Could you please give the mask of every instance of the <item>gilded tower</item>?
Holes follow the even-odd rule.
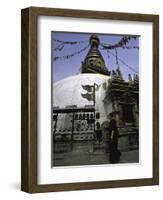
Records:
[[[109,72],[105,64],[105,62],[98,48],[100,43],[100,41],[97,35],[96,34],[92,34],[89,40],[90,46],[90,48],[87,55],[86,56],[85,60],[82,63],[82,73],[97,73],[107,75],[109,75]]]

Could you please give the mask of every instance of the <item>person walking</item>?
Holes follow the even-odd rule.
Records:
[[[109,157],[110,163],[116,163],[120,161],[121,152],[118,149],[118,138],[119,134],[116,121],[114,118],[114,116],[112,112],[110,115],[109,113],[109,118],[110,120],[108,128],[109,140],[109,153],[110,151]]]

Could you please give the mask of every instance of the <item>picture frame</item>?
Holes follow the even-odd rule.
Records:
[[[22,9],[21,14],[21,190],[30,193],[49,192],[90,189],[99,189],[121,187],[141,186],[158,185],[159,183],[159,15],[146,14],[128,13],[94,11],[82,10],[76,10],[53,8],[30,7],[28,8]],[[152,68],[153,80],[152,84],[153,88],[152,95],[152,131],[152,177],[146,178],[133,178],[116,180],[103,180],[103,179],[96,181],[80,181],[60,183],[39,184],[38,181],[39,172],[38,167],[39,167],[38,156],[38,137],[39,139],[38,124],[39,111],[38,102],[38,89],[39,85],[38,78],[39,65],[38,56],[38,18],[41,16],[52,17],[62,17],[66,18],[102,20],[111,20],[114,24],[114,21],[137,22],[148,22],[152,24]]]

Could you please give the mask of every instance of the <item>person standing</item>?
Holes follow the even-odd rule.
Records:
[[[95,133],[96,131],[96,137],[99,144],[100,144],[100,143],[102,139],[102,132],[101,127],[99,122],[96,123],[96,128]]]
[[[109,114],[110,121],[109,124],[108,128],[109,140],[109,150],[110,154],[109,155],[110,163],[115,163],[119,162],[121,154],[121,153],[118,149],[118,138],[119,134],[116,121],[114,118],[114,116],[112,112],[111,114]]]
[[[104,151],[105,153],[109,153],[109,134],[108,133],[109,121],[107,120],[108,121],[104,121],[101,126],[102,128],[102,140],[104,144]]]

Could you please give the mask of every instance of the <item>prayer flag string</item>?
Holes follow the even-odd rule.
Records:
[[[87,46],[83,48],[78,51],[71,54],[59,57],[60,56],[54,57],[54,61],[61,60],[65,60],[71,58],[76,55],[79,54],[84,51],[90,46],[88,44]]]
[[[123,65],[127,67],[131,70],[135,72],[137,74],[139,73],[124,61],[120,58],[119,59],[118,55],[116,55],[112,52],[109,50],[107,50],[107,53],[109,53],[117,59],[115,60],[119,60]]]

